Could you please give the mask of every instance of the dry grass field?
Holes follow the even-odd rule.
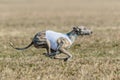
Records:
[[[120,0],[0,0],[0,80],[120,80]],[[94,32],[91,36],[87,36],[79,37],[74,44],[69,50],[72,53],[73,57],[70,61],[66,62],[61,60],[57,60],[51,59],[42,54],[45,53],[45,49],[36,49],[33,47],[23,51],[17,51],[10,47],[9,41],[12,41],[16,47],[23,47],[27,45],[31,42],[32,38],[37,32],[48,29],[60,32],[65,33],[71,30],[74,25],[82,25],[86,26]]]

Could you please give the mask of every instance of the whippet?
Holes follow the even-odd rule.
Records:
[[[73,27],[72,31],[69,32],[65,34],[57,32],[56,32],[49,30],[38,32],[34,37],[31,43],[27,46],[23,48],[15,48],[12,43],[10,45],[14,48],[18,50],[23,50],[28,48],[33,45],[34,45],[35,48],[46,48],[47,52],[47,55],[50,57],[54,57],[56,59],[63,59],[65,61],[70,60],[68,59],[72,58],[72,55],[66,50],[71,47],[71,46],[74,42],[78,36],[83,35],[88,35],[92,34],[92,31],[82,26],[78,27]],[[56,57],[57,53],[58,54],[60,53],[64,53],[64,54],[68,56],[64,58]]]

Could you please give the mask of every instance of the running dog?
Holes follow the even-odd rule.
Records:
[[[23,50],[28,48],[33,45],[34,45],[35,48],[46,48],[47,52],[47,56],[52,57],[55,59],[63,59],[65,61],[70,60],[68,59],[72,58],[72,55],[66,50],[71,47],[71,46],[74,42],[78,36],[88,35],[92,34],[92,31],[82,26],[79,27],[78,25],[77,27],[73,27],[72,31],[69,32],[65,34],[57,32],[56,32],[49,30],[38,32],[34,37],[31,43],[27,46],[23,48],[15,48],[11,42],[10,45],[14,48],[18,50]],[[57,57],[56,55],[61,53],[65,53],[64,54],[68,56],[64,58]]]

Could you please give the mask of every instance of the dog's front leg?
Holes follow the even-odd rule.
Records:
[[[63,53],[69,57],[64,58],[64,61],[68,61],[71,57],[72,59],[72,56],[66,49],[62,48],[58,49]]]

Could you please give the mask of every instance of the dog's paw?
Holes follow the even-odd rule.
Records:
[[[70,61],[71,61],[71,58],[64,58],[64,60],[65,62]]]
[[[69,58],[65,58],[64,60],[65,62],[68,61]]]

